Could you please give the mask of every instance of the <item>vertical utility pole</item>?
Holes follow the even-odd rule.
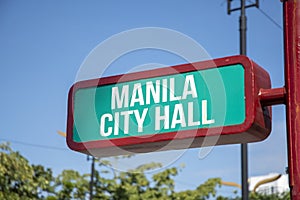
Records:
[[[288,158],[289,166],[288,170],[289,176],[290,191],[291,199],[294,200],[300,200],[300,0],[283,0],[284,28],[284,43],[285,65],[285,77],[286,99],[286,115],[288,147]]]
[[[242,198],[243,200],[247,200],[249,199],[249,195],[248,176],[248,147],[247,143],[242,143],[241,146],[241,161],[242,189]],[[247,20],[245,12],[245,0],[241,0],[241,11],[239,20],[240,32],[240,54],[242,55],[246,55],[246,38],[247,24]]]
[[[246,38],[247,24],[247,20],[245,12],[246,11],[245,6],[245,0],[241,0],[241,6],[240,10],[241,10],[239,21],[239,25],[240,29],[239,28],[240,34],[240,54],[242,55],[246,55]]]
[[[89,187],[90,186],[89,190],[90,188],[89,194],[90,192],[90,198],[88,199],[92,200],[93,199],[93,195],[94,181],[95,164],[95,158],[96,157],[92,156],[91,171],[90,183]],[[88,162],[90,159],[89,155],[87,158]]]
[[[246,55],[246,35],[247,27],[246,8],[253,7],[258,7],[259,5],[259,0],[256,0],[256,4],[246,5],[245,0],[241,0],[240,7],[238,8],[231,9],[231,1],[233,0],[227,0],[228,11],[227,9],[228,16],[229,15],[234,11],[240,10],[241,11],[239,21],[240,41],[240,54],[242,55]],[[242,186],[242,199],[244,200],[248,200],[249,198],[248,177],[248,147],[247,143],[243,143],[242,145],[241,143],[241,166]]]

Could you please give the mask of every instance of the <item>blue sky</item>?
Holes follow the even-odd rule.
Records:
[[[57,129],[65,131],[66,125],[67,101],[67,92],[76,79],[77,73],[84,60],[97,45],[115,34],[135,28],[152,27],[166,28],[181,32],[199,43],[208,53],[213,58],[235,55],[239,53],[238,11],[227,16],[227,6],[225,0],[206,1],[202,0],[184,1],[107,1],[83,1],[77,0],[53,1],[47,0],[41,1],[1,0],[0,5],[0,89],[1,93],[0,106],[0,141],[11,141],[14,149],[20,151],[31,163],[44,165],[53,169],[56,175],[63,169],[74,169],[88,173],[90,167],[85,155],[71,151],[66,145],[65,139],[56,133]],[[211,177],[220,177],[226,181],[240,182],[240,144],[215,147],[203,160],[198,157],[199,149],[189,149],[174,165],[185,163],[186,167],[176,178],[176,189],[192,188]],[[270,73],[273,87],[282,87],[284,83],[283,66],[283,32],[256,8],[250,8],[246,11],[248,20],[247,41],[247,55]],[[271,172],[284,173],[287,164],[286,149],[285,115],[284,106],[275,106],[273,110],[273,130],[269,138],[262,142],[249,145],[249,172],[250,176],[267,174]],[[132,67],[149,63],[160,63],[164,65],[176,65],[184,62],[183,60],[159,51],[146,51],[131,55],[125,55],[112,64],[104,75],[121,74],[130,71]],[[278,24],[282,24],[282,6],[280,0],[274,1],[261,0],[259,8],[273,18]],[[226,195],[232,194],[233,188],[221,187],[220,193]],[[27,145],[21,143],[54,147],[56,148],[41,148],[37,146]],[[239,5],[237,0],[232,5]]]

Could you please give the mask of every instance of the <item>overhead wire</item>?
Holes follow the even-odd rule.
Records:
[[[256,8],[261,12],[261,14],[265,17],[271,22],[278,28],[281,30],[283,30],[282,26],[277,22],[269,15],[262,9],[260,7]],[[223,6],[226,2],[226,0],[225,0],[219,5]],[[247,0],[248,2],[253,4],[255,3],[251,0]]]
[[[30,146],[40,148],[46,149],[55,150],[67,151],[69,149],[57,147],[53,146],[45,145],[30,143],[14,140],[4,139],[6,138],[0,138],[0,142],[1,141],[12,143],[28,146]]]
[[[281,30],[283,30],[282,26],[278,23],[271,17],[265,12],[261,9],[259,8],[257,9],[266,17],[275,25]]]
[[[278,23],[269,15],[263,10],[259,7],[258,8],[258,9],[263,15],[264,16],[277,27],[281,30],[283,30],[282,26]],[[247,1],[253,4],[255,3],[250,0]]]

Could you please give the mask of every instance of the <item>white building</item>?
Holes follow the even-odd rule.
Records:
[[[267,175],[261,176],[250,177],[249,180],[249,190],[252,191],[256,188],[256,192],[258,193],[269,194],[280,193],[284,192],[289,191],[289,188],[288,175],[281,175],[279,179],[278,176],[280,174],[272,173]],[[278,178],[277,180],[270,182],[262,184],[259,183],[265,182],[268,180],[275,179]]]

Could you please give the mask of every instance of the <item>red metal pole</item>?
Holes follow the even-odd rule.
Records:
[[[283,5],[284,11],[284,36],[285,68],[285,76],[286,98],[286,114],[288,138],[289,179],[291,192],[291,196],[292,200],[300,200],[300,0],[285,0]]]

